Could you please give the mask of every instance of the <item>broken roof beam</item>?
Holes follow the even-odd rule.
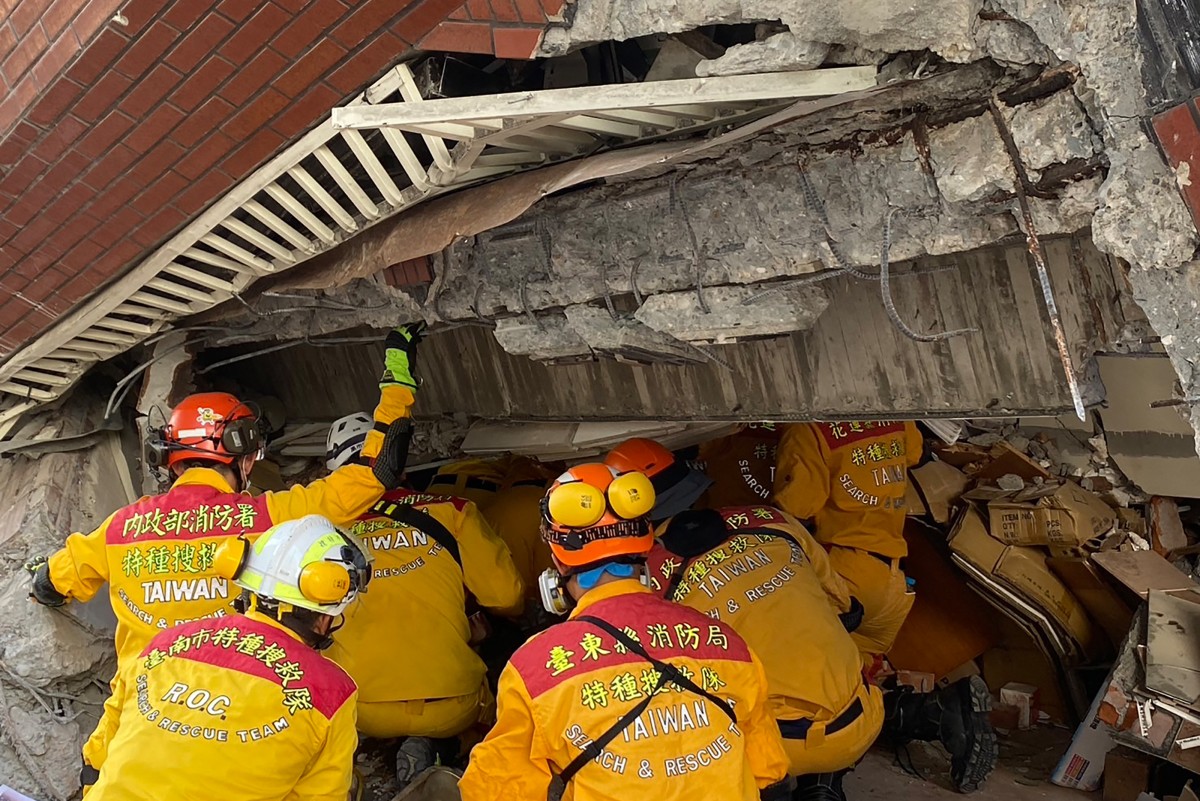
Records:
[[[740,104],[787,99],[817,98],[870,88],[875,85],[876,68],[872,67],[841,67],[800,72],[742,75],[600,86],[593,86],[399,103],[335,108],[332,112],[332,127],[339,129],[397,128],[415,130],[448,123],[462,125],[477,121],[547,114],[581,115],[599,111],[708,104]]]

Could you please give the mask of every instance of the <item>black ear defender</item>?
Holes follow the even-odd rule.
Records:
[[[166,466],[171,448],[166,440],[164,430],[159,428],[148,429],[144,448],[144,457],[147,465],[154,469],[161,468]]]
[[[229,421],[222,427],[221,438],[221,446],[230,454],[240,456],[255,453],[260,450],[262,443],[261,429],[257,420],[249,418],[243,418]]]

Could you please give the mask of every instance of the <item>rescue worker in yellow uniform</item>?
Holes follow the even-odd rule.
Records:
[[[775,488],[775,504],[797,518],[814,521],[816,539],[829,550],[830,562],[865,608],[863,623],[853,635],[867,665],[878,664],[892,645],[915,599],[900,562],[908,553],[903,534],[908,469],[919,464],[924,454],[923,436],[912,421],[882,422],[799,423],[785,428],[779,449]],[[972,676],[935,693],[915,693],[905,686],[886,693],[886,732],[898,740],[941,740],[952,755],[951,774],[960,792],[977,790],[995,764],[997,745],[987,716],[991,706],[990,692],[981,678]]]
[[[843,799],[842,778],[868,750],[880,732],[884,716],[882,693],[865,680],[858,651],[849,633],[861,618],[862,609],[830,566],[826,552],[795,519],[768,505],[685,510],[663,521],[657,528],[658,540],[646,563],[653,587],[664,597],[727,623],[743,637],[763,662],[768,682],[770,715],[777,721],[798,787],[794,799]],[[637,469],[659,478],[658,483],[681,502],[698,503],[701,494],[693,488],[689,499],[672,491],[686,482],[679,468],[684,462],[653,440],[631,439],[616,447],[605,462],[619,472]]]
[[[718,508],[730,506],[750,506],[758,504],[769,504],[773,489],[777,452],[782,427],[772,422],[748,423],[733,434],[709,440],[699,445],[696,465],[714,483],[697,504],[701,508]]]
[[[159,631],[191,620],[225,615],[231,601],[227,580],[216,573],[213,562],[219,544],[230,537],[263,531],[279,522],[319,513],[339,524],[352,522],[390,489],[399,485],[410,437],[408,416],[417,385],[412,373],[421,326],[415,324],[388,333],[380,402],[374,413],[374,427],[366,442],[365,453],[374,458],[373,467],[348,465],[322,481],[253,497],[244,493],[249,475],[262,450],[258,422],[252,409],[227,393],[203,393],[186,397],[172,412],[165,427],[153,433],[146,458],[155,466],[164,465],[176,479],[171,489],[162,495],[145,497],[115,512],[90,534],[70,534],[63,549],[50,556],[26,564],[33,576],[32,598],[42,604],[55,607],[72,600],[89,601],[107,583],[117,622],[115,641],[119,668],[138,655]],[[84,747],[83,785],[90,785],[95,745],[91,740]]]
[[[537,577],[552,564],[549,549],[540,537],[540,502],[548,485],[558,473],[535,459],[511,454],[500,458],[463,460],[442,466],[429,484],[428,492],[467,499],[475,503],[495,532],[507,545],[526,587],[527,596],[532,602],[537,600]]]
[[[244,537],[230,538],[220,546],[216,559],[218,573],[246,590],[246,612],[219,618],[203,618],[161,632],[133,659],[124,660],[115,678],[92,756],[99,775],[88,801],[156,801],[160,799],[215,798],[233,801],[343,801],[351,790],[355,746],[355,684],[343,670],[318,652],[329,643],[335,620],[366,587],[371,575],[368,556],[355,540],[321,517],[314,515],[274,525],[251,543]]]
[[[539,581],[546,608],[563,615],[575,603],[568,620],[535,636],[517,651],[500,679],[497,725],[474,750],[459,786],[464,801],[535,801],[563,797],[579,800],[623,798],[688,799],[718,797],[726,801],[788,798],[792,788],[779,732],[770,716],[763,668],[744,641],[728,625],[654,596],[645,584],[644,560],[653,543],[653,528],[646,515],[653,506],[653,487],[642,473],[621,474],[602,464],[583,464],[568,470],[552,484],[543,504],[543,534],[553,552],[555,567]]]
[[[495,701],[487,684],[485,664],[469,644],[471,632],[466,611],[468,590],[478,605],[503,616],[520,614],[524,600],[523,583],[504,543],[494,534],[472,502],[394,488],[349,528],[373,555],[374,573],[370,592],[346,614],[345,623],[328,655],[353,677],[358,686],[358,731],[375,738],[407,737],[397,755],[397,779],[403,788],[441,755],[447,759],[459,753],[457,737],[476,723],[491,724]],[[359,458],[373,424],[365,414],[352,414],[337,421],[330,430],[326,467],[335,471]]]

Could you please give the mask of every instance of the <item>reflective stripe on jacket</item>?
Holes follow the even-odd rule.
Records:
[[[908,552],[903,536],[908,468],[919,463],[924,443],[914,422],[842,422],[793,424],[786,427],[779,447],[774,496],[777,505],[797,518],[815,521],[814,535],[821,543],[865,550],[891,558],[903,558]]]
[[[636,580],[621,580],[600,586],[584,595],[569,620],[537,635],[518,650],[500,677],[497,722],[485,740],[473,749],[468,769],[459,784],[464,801],[545,801],[552,776],[560,774],[593,738],[598,738],[658,684],[657,670],[592,623],[573,620],[582,613],[603,619],[638,639],[650,654],[679,668],[699,685],[732,704],[738,721],[735,727],[719,707],[701,696],[670,686],[657,692],[648,707],[567,785],[565,800],[654,798],[664,801],[717,797],[736,801],[758,799],[759,789],[784,779],[789,767],[776,724],[769,714],[763,669],[744,642],[729,626],[654,596]]]
[[[224,801],[344,801],[350,789],[355,746],[355,685],[343,671],[275,621],[254,612],[194,622],[160,633],[135,660],[128,660],[115,677],[93,758],[101,776],[88,795],[89,801],[174,799],[185,801],[220,798]]]
[[[504,543],[491,530],[473,503],[462,500],[398,490],[388,493],[384,498],[426,513],[442,524],[457,541],[462,566],[428,533],[398,524],[390,518],[368,514],[350,527],[374,556],[374,574],[368,590],[347,611],[344,625],[327,653],[358,682],[361,703],[448,698],[476,692],[482,686],[486,669],[482,659],[469,647],[470,629],[465,611],[466,591],[470,591],[481,606],[503,614],[519,614],[523,604],[524,587]]]

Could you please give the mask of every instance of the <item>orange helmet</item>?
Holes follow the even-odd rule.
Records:
[[[257,452],[262,445],[257,416],[249,406],[230,394],[219,391],[189,395],[173,409],[167,425],[162,431],[162,439],[168,468],[185,461],[211,461],[229,465],[239,457]]]
[[[653,544],[655,533],[647,515],[654,506],[654,490],[649,479],[642,473],[635,471],[622,473],[602,463],[589,463],[572,467],[554,481],[542,501],[542,536],[558,560],[565,565],[576,568],[617,558],[642,556],[649,552]]]
[[[611,450],[605,459],[605,464],[620,472],[639,471],[650,477],[656,496],[656,504],[650,516],[656,522],[670,517],[691,507],[711,485],[712,481],[703,473],[690,467],[684,460],[678,458],[663,445],[653,440],[642,438],[633,438],[623,442]]]

